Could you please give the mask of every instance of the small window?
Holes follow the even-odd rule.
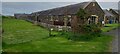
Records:
[[[69,20],[71,23],[71,18]]]
[[[54,20],[57,21],[59,20]]]
[[[38,21],[41,22],[41,20]]]
[[[93,6],[95,6],[95,3],[93,3]]]

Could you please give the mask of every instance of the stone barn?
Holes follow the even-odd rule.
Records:
[[[16,19],[20,19],[25,20],[27,19],[29,14],[24,14],[26,13],[21,14],[23,13],[15,13],[14,16]]]
[[[105,13],[104,18],[105,23],[107,24],[111,23],[109,24],[114,23],[115,23],[116,18],[115,18],[114,14],[112,14],[109,10],[105,9],[104,12]]]
[[[79,28],[78,29],[79,24],[88,24],[95,23],[93,24],[102,23],[103,20],[104,22],[104,12],[98,3],[94,0],[91,0],[93,1],[79,3],[77,4],[70,5],[62,7],[55,8],[47,10],[42,11],[34,12],[30,14],[15,14],[15,17],[18,19],[23,19],[28,21],[37,23],[39,25],[44,26],[42,27],[53,28],[55,30],[63,30],[77,32]],[[81,21],[77,15],[77,14],[80,10],[81,9],[85,10],[86,14],[87,12],[88,17],[84,17],[86,18],[86,21],[83,23],[81,23]]]
[[[113,14],[114,14],[115,18],[116,18],[115,22],[118,23],[120,19],[119,17],[120,15],[118,10],[116,9],[112,9],[108,10]]]
[[[88,24],[93,23],[97,24],[98,23],[102,23],[100,22],[104,21],[104,12],[97,2],[95,0],[91,0],[93,1],[79,3],[77,4],[70,5],[62,7],[51,9],[38,12],[35,12],[31,14],[34,15],[34,20],[36,20],[38,24],[40,24],[41,26],[41,24],[45,26],[45,27],[49,27],[47,26],[51,27],[55,27],[56,25],[57,28],[61,27],[59,28],[64,28],[65,26],[69,27],[67,28],[70,29],[75,32],[77,32],[78,29],[77,28],[79,23],[81,23],[78,19],[78,18],[77,14],[80,9],[82,9],[86,11],[87,13],[88,15],[89,13],[89,17],[87,17],[87,21],[86,21]]]

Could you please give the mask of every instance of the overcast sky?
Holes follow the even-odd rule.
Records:
[[[89,0],[1,0],[4,2],[80,2],[87,1],[91,1]],[[95,1],[102,2],[119,2],[119,0],[97,0]]]
[[[0,12],[2,12],[2,14],[7,15],[14,15],[14,13],[26,13],[31,14],[29,13],[40,11],[49,9],[53,8],[60,7],[64,6],[78,3],[83,2],[88,0],[81,0],[83,1],[79,0],[69,0],[69,2],[64,2],[68,0],[51,0],[53,1],[47,0],[48,1],[44,0],[24,0],[25,1],[21,0],[2,0],[5,2],[2,2],[2,11],[0,7]],[[100,4],[101,8],[106,9],[112,8],[117,9],[118,9],[118,1],[117,3],[118,0],[115,1],[117,2],[113,1],[115,2],[110,2],[111,1],[109,0],[110,1],[108,2],[97,2]],[[37,1],[38,1],[40,2],[35,2]],[[108,0],[104,0],[107,1],[108,1]],[[56,1],[58,2],[53,2]],[[35,1],[33,2],[31,1]],[[77,2],[78,1],[80,2]]]

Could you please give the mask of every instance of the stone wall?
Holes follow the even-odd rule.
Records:
[[[65,31],[63,30],[71,31],[71,27],[70,26],[64,27],[66,26],[61,26],[48,24],[47,23],[37,22],[37,25],[39,25],[49,29],[52,29],[56,31]],[[67,29],[66,30],[66,28],[67,28]]]

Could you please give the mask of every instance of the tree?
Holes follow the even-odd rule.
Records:
[[[89,24],[89,25],[85,23],[87,21],[89,14],[87,14],[87,13],[84,9],[80,9],[77,14],[78,20],[78,29],[80,33],[88,33],[86,34],[90,33],[94,33],[92,34],[96,33],[94,34],[101,33],[101,30],[99,25],[93,24]]]
[[[85,18],[86,14],[87,14],[84,9],[80,8],[78,12],[77,13],[77,17],[82,19]]]
[[[79,32],[82,32],[82,27],[85,23],[87,16],[87,14],[85,10],[80,8],[78,12],[77,12],[78,24],[77,24]]]

